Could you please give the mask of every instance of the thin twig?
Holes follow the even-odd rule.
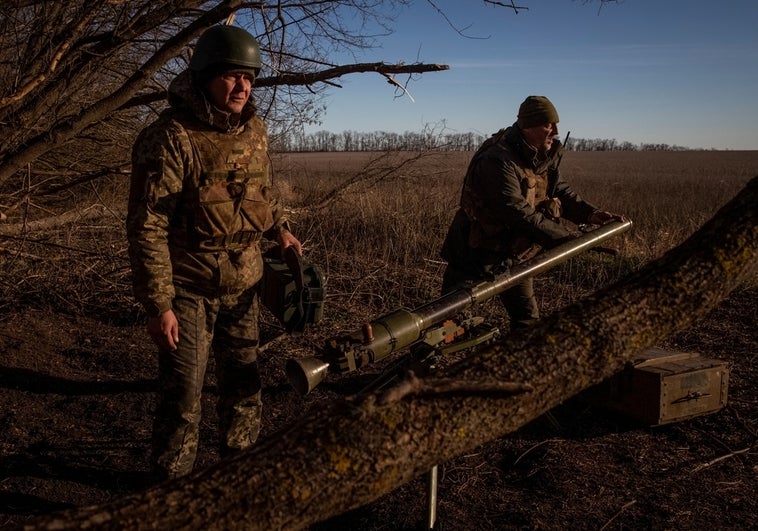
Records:
[[[406,94],[411,101],[415,103],[415,100],[411,94],[406,87],[401,84],[391,76],[388,74],[382,74],[387,80],[391,84],[397,87]]]
[[[741,449],[724,455],[714,459],[706,463],[699,465],[693,469],[690,474],[694,474],[717,463],[727,459],[747,452],[751,450],[751,447]]]
[[[607,522],[606,523],[600,530],[601,531],[605,530],[617,517],[627,509],[631,507],[637,503],[636,499],[631,501],[623,505],[619,511]]]
[[[7,249],[0,246],[0,254],[7,254],[23,258],[34,260],[48,261],[51,260],[49,257],[45,257],[38,255],[23,252],[23,251]]]
[[[517,465],[520,460],[537,448],[547,443],[560,441],[563,439],[548,439],[540,442],[534,445],[521,454],[513,463],[512,467],[513,466]]]
[[[748,426],[742,419],[737,411],[731,404],[726,404],[726,410],[730,412],[730,413],[738,424],[750,435],[754,438],[758,437],[755,431]]]

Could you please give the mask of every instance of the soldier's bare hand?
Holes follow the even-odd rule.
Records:
[[[290,232],[287,230],[282,230],[277,237],[277,241],[279,245],[282,252],[289,247],[294,247],[298,254],[302,256],[302,246],[298,239]]]
[[[178,322],[174,313],[171,309],[158,316],[148,318],[147,327],[149,335],[158,347],[163,350],[173,351],[177,349],[177,345],[179,341],[179,329]]]

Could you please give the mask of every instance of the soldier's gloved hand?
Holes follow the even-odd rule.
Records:
[[[610,221],[614,220],[622,222],[626,220],[625,216],[622,214],[617,214],[606,211],[596,210],[590,217],[588,221],[589,223],[597,225],[601,225]]]

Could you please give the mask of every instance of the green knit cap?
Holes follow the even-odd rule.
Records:
[[[559,123],[559,117],[556,109],[547,97],[543,96],[529,96],[524,101],[519,108],[517,124],[522,129],[550,123]]]

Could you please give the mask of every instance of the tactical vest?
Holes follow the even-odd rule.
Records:
[[[519,160],[523,157],[506,139],[507,130],[501,130],[486,141],[473,157],[466,175],[460,204],[470,221],[468,244],[474,248],[481,248],[496,252],[506,253],[508,256],[522,260],[529,258],[537,254],[542,249],[528,238],[513,232],[511,227],[503,226],[501,221],[488,214],[488,208],[484,199],[481,195],[482,191],[475,190],[470,182],[477,161],[491,148],[502,149],[505,153],[501,156],[510,160]],[[522,195],[528,204],[556,222],[561,214],[560,200],[551,197],[557,178],[557,169],[541,167],[536,170],[518,163],[514,167],[518,179]]]
[[[531,207],[540,210],[543,206],[557,202],[558,207],[560,203],[558,199],[550,200],[547,195],[548,183],[546,172],[539,174],[528,168],[518,168],[517,171],[521,187],[521,191],[527,202]],[[528,237],[521,235],[517,235],[510,240],[508,247],[509,254],[519,261],[526,260],[535,256],[541,251],[542,247],[535,243]]]
[[[269,168],[267,152],[267,136],[261,122],[254,117],[240,134],[233,135],[210,129],[195,122],[183,123],[191,144],[194,161],[199,162],[200,172],[199,177],[188,177],[183,184],[184,224],[189,245],[198,251],[239,251],[261,239],[263,233],[274,225],[273,213],[270,204],[272,193],[269,183]]]

